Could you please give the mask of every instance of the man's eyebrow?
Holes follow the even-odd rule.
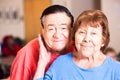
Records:
[[[54,26],[54,24],[49,24],[46,26]]]

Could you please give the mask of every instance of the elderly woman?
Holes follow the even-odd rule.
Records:
[[[105,49],[108,45],[110,39],[109,35],[108,22],[107,18],[103,12],[99,10],[87,10],[80,14],[74,24],[73,29],[73,39],[75,48],[75,52],[72,52],[68,54],[61,56],[60,57],[56,59],[47,72],[44,77],[40,76],[39,76],[38,80],[120,80],[120,64],[118,63],[110,57],[107,56],[103,53]]]

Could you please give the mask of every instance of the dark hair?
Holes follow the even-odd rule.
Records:
[[[14,37],[11,35],[6,35],[3,39],[3,43],[4,45],[8,45],[8,41],[9,39],[13,39],[14,41]]]
[[[79,15],[74,24],[73,27],[74,31],[73,29],[73,41],[75,41],[75,34],[79,27],[84,26],[88,26],[89,25],[93,27],[98,27],[100,24],[102,26],[102,30],[103,42],[104,46],[101,47],[101,51],[104,52],[104,51],[108,45],[110,40],[110,36],[109,32],[108,21],[106,16],[102,11],[98,10],[87,10],[83,12]]]
[[[59,12],[65,12],[66,13],[69,18],[70,16],[71,22],[71,27],[73,25],[74,19],[71,13],[66,7],[59,5],[54,5],[50,6],[44,10],[42,14],[40,20],[41,18],[41,24],[44,29],[44,27],[43,22],[45,21],[43,21],[45,16],[51,14]]]
[[[104,54],[107,54],[108,52],[112,52],[116,53],[115,49],[111,47],[107,47],[104,52]]]

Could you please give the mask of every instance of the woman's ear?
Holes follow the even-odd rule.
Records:
[[[100,46],[103,47],[105,45],[103,44]]]
[[[105,42],[105,38],[103,36],[102,41],[101,47],[103,47]]]

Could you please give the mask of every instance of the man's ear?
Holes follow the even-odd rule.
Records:
[[[44,28],[42,28],[41,33],[42,34],[44,34]]]

